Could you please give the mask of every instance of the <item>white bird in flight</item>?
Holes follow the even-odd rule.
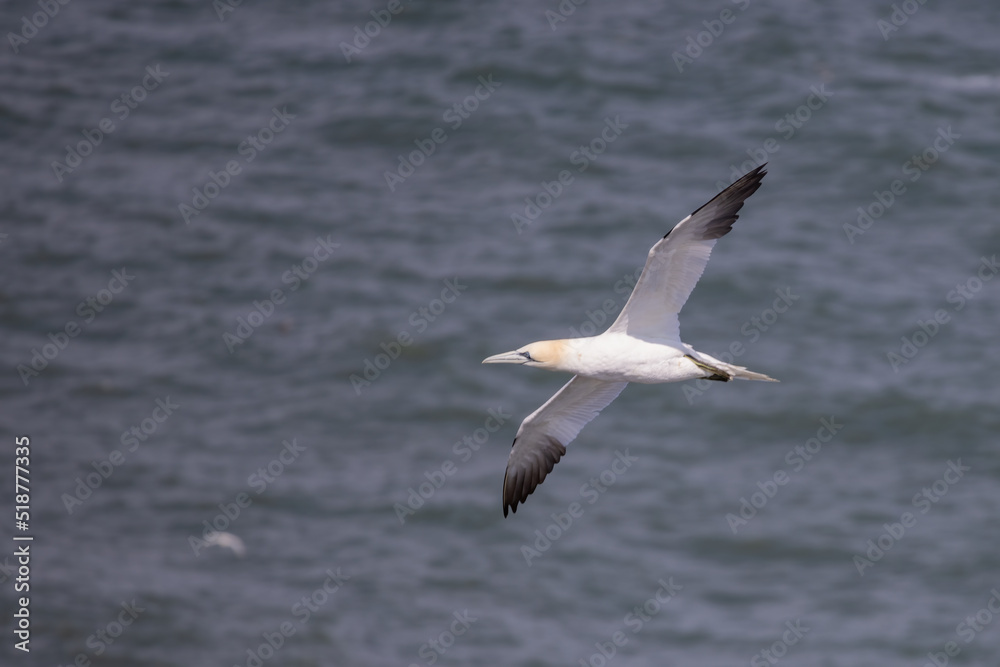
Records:
[[[214,532],[205,539],[206,546],[213,546],[230,549],[236,557],[243,558],[246,554],[246,548],[245,544],[241,538],[234,534],[226,532]]]
[[[640,277],[618,318],[606,331],[597,336],[534,342],[514,351],[487,357],[482,363],[510,363],[575,374],[573,378],[537,410],[524,419],[514,438],[503,485],[503,508],[505,517],[532,493],[566,452],[565,446],[575,439],[581,430],[620,394],[629,382],[652,384],[703,378],[722,382],[737,379],[771,381],[775,379],[719,360],[697,351],[680,340],[678,315],[703,272],[716,241],[730,231],[745,200],[757,190],[765,173],[764,164],[743,176],[702,207],[681,221],[650,249]]]

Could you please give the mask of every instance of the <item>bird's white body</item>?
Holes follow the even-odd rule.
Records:
[[[695,364],[690,357],[694,357],[710,365],[728,366],[722,362],[697,352],[687,345],[677,341],[653,342],[617,332],[607,332],[598,336],[561,340],[563,350],[558,369],[584,377],[613,382],[628,382],[651,384],[681,381],[705,377],[705,369]]]
[[[698,379],[725,381],[735,379],[775,381],[769,377],[700,353],[680,340],[678,315],[704,270],[717,239],[729,233],[745,200],[758,188],[765,173],[762,166],[754,169],[678,224],[650,249],[642,272],[626,305],[610,328],[598,336],[535,342],[513,351],[488,357],[483,363],[512,363],[574,374],[573,378],[545,403],[523,421],[515,437],[504,481],[504,514],[522,504],[565,453],[565,447],[580,431],[617,397],[629,382],[652,384]]]

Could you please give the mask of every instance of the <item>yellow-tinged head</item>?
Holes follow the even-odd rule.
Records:
[[[566,340],[549,340],[531,343],[517,350],[496,355],[484,359],[482,363],[512,363],[531,366],[551,370],[560,370],[566,349]]]

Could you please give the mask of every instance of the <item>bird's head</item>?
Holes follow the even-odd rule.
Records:
[[[559,370],[565,351],[565,340],[550,340],[531,343],[516,350],[488,357],[481,363],[506,363],[519,364],[551,370]]]

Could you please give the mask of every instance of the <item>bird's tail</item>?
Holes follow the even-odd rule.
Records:
[[[750,371],[744,367],[732,366],[727,366],[726,370],[730,372],[732,376],[738,379],[752,380],[759,381],[777,382],[779,381],[764,374],[763,374]]]
[[[761,381],[777,382],[779,381],[766,375],[750,371],[746,368],[726,363],[705,355],[699,355],[704,358],[698,359],[691,355],[685,356],[700,368],[708,373],[705,379],[729,382],[734,379],[739,379]],[[711,358],[711,362],[706,361]]]

